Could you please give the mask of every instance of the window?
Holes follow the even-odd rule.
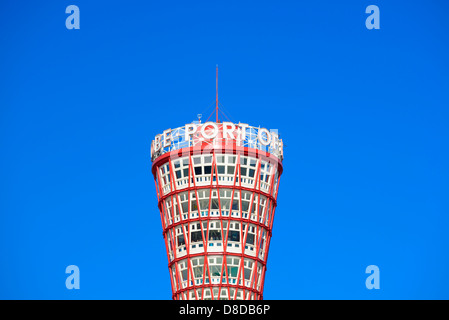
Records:
[[[238,222],[231,222],[230,225],[228,236],[228,241],[240,242],[240,223]],[[230,246],[229,242],[228,245],[229,246]]]
[[[254,245],[254,236],[255,238],[254,234],[248,233],[247,238],[247,239],[246,243],[249,244]]]
[[[182,246],[185,245],[184,235],[178,235],[177,240],[178,246]]]
[[[240,166],[241,180],[243,183],[252,184],[254,183],[254,181],[256,170],[257,160],[250,157],[241,157],[240,160]]]
[[[165,205],[165,211],[170,222],[171,225],[172,222],[172,216],[171,212],[172,214],[171,207],[171,200],[169,199],[167,199],[164,201]]]
[[[182,207],[182,209],[183,213],[187,213],[188,211],[188,202],[186,201],[181,203]]]
[[[221,231],[217,230],[210,230],[209,233],[209,240],[221,240]]]
[[[254,262],[248,259],[245,259],[244,262],[244,274],[245,280],[250,280],[251,278],[252,270]]]
[[[186,282],[188,279],[188,274],[187,265],[185,260],[182,260],[184,261],[178,263],[178,267],[181,272],[181,277],[183,282]]]
[[[250,198],[251,200],[251,193],[246,191],[242,191],[242,211],[243,211],[247,213],[249,208]]]
[[[251,269],[244,268],[244,275],[246,280],[250,280],[251,274]]]
[[[215,265],[211,265],[210,268],[210,272],[212,277],[215,276],[220,276],[221,272],[221,266]]]
[[[209,200],[207,199],[203,199],[205,200],[200,200],[200,204],[201,210],[203,210],[207,211],[209,208]]]
[[[263,188],[267,190],[269,189],[269,184],[268,184],[271,174],[272,168],[273,166],[269,163],[265,161],[262,161],[261,166],[260,174],[261,188]]]
[[[222,210],[229,210],[230,206],[230,199],[227,199],[221,198],[221,202]]]
[[[183,228],[184,227],[180,226],[175,229],[176,236],[176,240],[177,246],[180,252],[182,246],[183,248],[185,245],[185,240],[183,232]]]
[[[249,245],[254,246],[255,240],[255,226],[251,224],[248,227],[248,235],[246,237],[246,244]]]
[[[160,167],[160,174],[162,183],[162,187],[168,186],[167,187],[169,192],[170,177],[169,168],[169,164],[167,163]],[[163,190],[166,191],[167,191],[167,190]]]
[[[228,241],[236,241],[236,242],[240,241],[240,232],[238,231],[230,230],[229,233]]]
[[[186,192],[184,192],[179,194],[179,198],[181,205],[182,212],[183,214],[187,214],[188,212],[188,193]],[[184,218],[184,219],[188,217],[186,216],[182,217]]]
[[[176,266],[177,265],[173,264],[171,269],[172,273],[172,279],[174,280],[173,283],[175,289],[177,289],[177,281],[175,280],[176,278],[176,274],[177,274],[176,270]]]
[[[193,268],[193,272],[196,284],[202,284],[202,281],[204,269],[203,267],[204,263],[204,259],[203,257],[199,257],[197,258],[192,258],[191,261]]]
[[[202,240],[201,231],[194,231],[196,232],[192,232],[191,237],[191,242],[193,243],[198,242],[202,242]]]
[[[239,208],[239,200],[237,199],[238,200],[233,200],[232,209],[233,210],[237,210],[238,212]]]
[[[222,265],[222,257],[212,256],[213,257],[209,257],[208,262],[209,260],[209,270],[211,277],[220,277],[221,273]],[[215,279],[216,282],[219,279]]]
[[[211,205],[211,209],[219,209],[218,199],[214,199],[213,197]]]
[[[221,230],[221,226],[220,221],[212,221],[211,223],[210,221],[209,234],[209,240],[215,241],[219,241],[222,240]]]
[[[206,212],[206,215],[209,209],[210,191],[211,190],[199,190],[198,193],[199,202],[200,206],[200,210]]]
[[[182,275],[182,277],[183,281],[187,281],[187,269],[185,269],[181,271]]]
[[[236,279],[238,275],[238,272],[240,263],[240,259],[241,258],[228,256],[226,259],[227,269],[229,280],[230,283],[236,283]]]
[[[188,166],[189,164],[189,160],[186,156],[186,158],[176,160],[172,162],[174,169],[174,170],[176,177],[177,180],[184,178],[188,178],[189,174]]]
[[[202,242],[203,240],[201,233],[201,228],[200,223],[196,223],[191,225],[191,243]]]
[[[191,211],[197,211],[198,209],[197,203],[196,199],[192,199],[191,202]]]
[[[204,163],[207,164],[211,164],[212,162],[212,156],[205,156],[204,159]]]
[[[268,222],[269,215],[266,209],[267,199],[265,196],[259,196],[259,218],[260,222],[267,224]],[[265,219],[265,221],[262,220]]]
[[[256,193],[253,197],[253,200],[251,210],[251,219],[256,220],[257,216],[256,213],[258,209],[258,199],[259,197]]]

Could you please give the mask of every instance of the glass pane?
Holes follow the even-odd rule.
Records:
[[[223,239],[221,237],[221,231],[217,230],[210,230],[209,233],[209,240],[219,240]]]
[[[185,245],[184,235],[179,235],[177,239],[178,246],[180,246]]]
[[[228,266],[228,276],[231,277],[235,277],[233,278],[237,277],[238,271],[238,267],[234,266]]]
[[[255,167],[256,165],[256,160],[254,159],[250,159],[250,165],[251,167]]]
[[[248,211],[249,206],[249,202],[247,201],[242,200],[242,211]]]
[[[197,278],[201,278],[203,274],[203,267],[201,266],[197,266],[199,267],[194,267],[193,269],[194,273],[194,277]]]
[[[210,269],[211,276],[220,276],[221,272],[221,266],[216,265],[212,265],[211,264]]]
[[[202,240],[201,231],[194,231],[196,232],[191,232],[191,242],[193,243],[198,242],[202,242]]]
[[[204,159],[204,163],[207,164],[212,163],[212,156],[205,156]]]
[[[209,208],[209,200],[207,199],[205,200],[200,200],[201,211],[202,210],[208,210]]]
[[[230,229],[229,234],[228,240],[231,241],[238,241],[236,242],[240,241],[240,232],[238,231],[231,230]]]
[[[246,280],[249,280],[251,275],[251,269],[244,268],[244,275]]]
[[[212,199],[212,204],[211,209],[218,209],[219,207],[218,203],[218,199]]]
[[[221,203],[223,211],[224,210],[229,210],[230,203],[230,199],[221,199]]]
[[[247,238],[247,239],[246,243],[249,244],[254,245],[254,234],[248,233]]]

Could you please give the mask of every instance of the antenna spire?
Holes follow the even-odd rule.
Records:
[[[218,124],[218,63],[216,66],[216,121]]]

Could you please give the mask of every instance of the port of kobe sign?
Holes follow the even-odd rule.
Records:
[[[231,148],[237,146],[252,148],[268,152],[282,160],[283,156],[283,143],[276,129],[269,130],[265,128],[249,126],[248,124],[241,123],[235,124],[231,122],[218,123],[214,122],[196,123],[194,122],[175,129],[167,129],[161,134],[157,134],[151,145],[151,156],[152,160],[167,152],[178,150],[183,148],[199,146],[202,147],[206,146],[215,147],[221,146],[225,148]]]

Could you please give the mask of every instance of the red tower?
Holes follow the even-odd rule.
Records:
[[[171,280],[173,299],[262,299],[268,252],[272,231],[279,182],[282,171],[283,145],[276,131],[253,127],[246,124],[226,122],[207,122],[203,124],[196,122],[173,130],[169,129],[156,136],[151,148],[153,161],[152,172],[154,176]]]
[[[200,120],[175,129],[169,129],[156,136],[151,145],[152,171],[154,176],[171,280],[173,299],[177,300],[202,299],[262,299],[268,252],[271,236],[280,178],[282,172],[283,144],[276,131],[258,127],[252,127],[247,124],[227,122],[220,123],[218,117],[218,67],[216,68],[216,121],[201,124]]]

